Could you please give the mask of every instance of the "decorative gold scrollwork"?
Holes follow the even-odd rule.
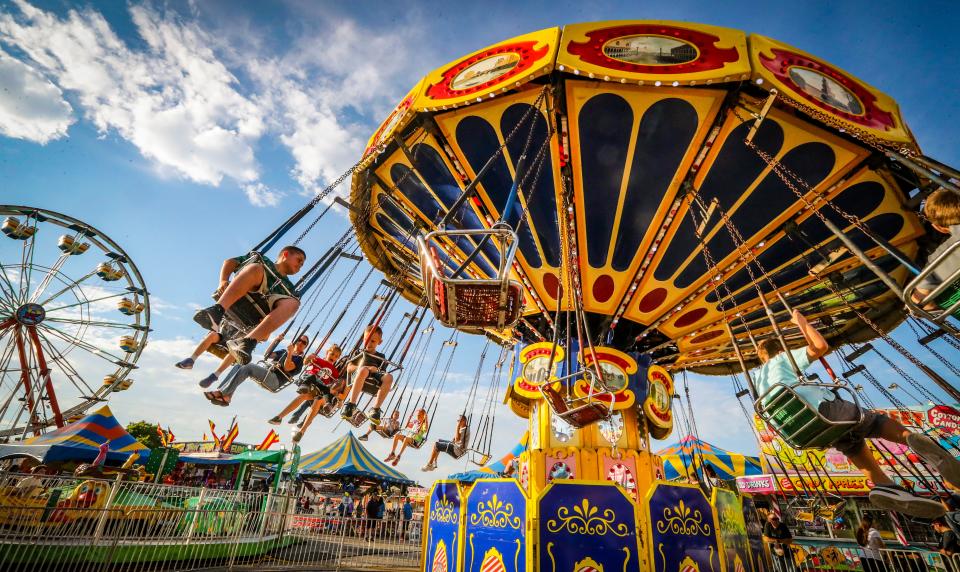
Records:
[[[458,524],[459,520],[459,512],[458,507],[454,506],[454,503],[444,495],[443,497],[435,502],[432,509],[430,517],[432,521],[440,523],[447,523]]]
[[[658,532],[663,533],[668,531],[674,534],[689,536],[706,536],[711,534],[712,525],[703,522],[703,515],[699,509],[692,509],[681,500],[676,507],[668,507],[664,509],[662,519],[658,521],[656,525]]]
[[[495,493],[488,502],[479,502],[476,511],[470,515],[470,525],[477,525],[479,522],[483,527],[498,528],[507,528],[520,529],[522,525],[520,517],[514,516],[514,507],[512,503],[504,503]]]
[[[581,504],[573,506],[572,512],[566,507],[559,507],[556,518],[547,520],[547,528],[549,532],[555,533],[563,529],[572,534],[580,535],[601,536],[609,533],[619,537],[627,536],[631,531],[626,523],[615,523],[616,515],[612,509],[605,509],[601,515],[598,508],[590,505],[588,499],[583,499]]]

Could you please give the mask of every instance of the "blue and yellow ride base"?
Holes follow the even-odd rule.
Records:
[[[455,481],[436,481],[428,499],[421,568],[424,572],[525,572],[529,570],[587,572],[655,571],[660,572],[759,572],[767,569],[752,500],[718,488],[709,500],[698,486],[656,482],[640,502],[635,502],[620,486],[606,482],[569,480],[553,482],[531,499],[514,479],[480,479],[467,489]]]

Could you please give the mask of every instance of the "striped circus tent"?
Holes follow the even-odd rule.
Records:
[[[664,464],[664,475],[667,480],[685,478],[694,471],[702,477],[702,464],[706,464],[712,467],[720,480],[731,480],[738,476],[758,475],[763,474],[760,458],[727,451],[688,434],[677,443],[657,452]]]
[[[407,476],[382,462],[369,452],[355,437],[351,431],[318,451],[303,455],[299,461],[298,474],[309,477],[325,477],[348,476],[365,477],[393,484],[415,484]],[[290,470],[289,462],[284,467],[285,472]]]
[[[481,478],[494,478],[505,472],[507,467],[527,449],[529,438],[529,432],[525,432],[519,441],[513,448],[500,458],[480,468],[475,470],[451,474],[448,478],[464,482],[472,482]]]
[[[139,453],[141,462],[150,455],[150,449],[132,437],[116,419],[109,406],[105,406],[75,422],[51,432],[28,439],[19,444],[0,445],[0,458],[23,456],[31,456],[45,463],[61,461],[91,461],[96,458],[101,444],[109,440],[107,461],[123,462],[133,453]]]

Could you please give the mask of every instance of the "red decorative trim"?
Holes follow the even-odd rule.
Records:
[[[501,45],[488,49],[462,61],[443,72],[441,81],[428,87],[425,94],[435,100],[451,99],[483,91],[527,71],[541,58],[547,54],[549,46],[545,45],[539,49],[534,49],[537,41],[528,41]],[[514,67],[507,72],[488,81],[466,89],[458,90],[451,88],[450,84],[457,75],[475,63],[496,55],[507,53],[515,53],[521,58]]]
[[[412,105],[414,98],[413,94],[406,97],[385,120],[372,139],[371,145],[366,148],[363,154],[364,158],[369,154],[382,142],[381,139],[385,131],[399,114],[405,113]]]
[[[571,42],[567,47],[568,53],[575,55],[585,62],[599,66],[632,73],[659,74],[686,74],[721,69],[728,63],[735,62],[740,58],[737,48],[717,48],[720,37],[691,29],[662,25],[640,24],[630,24],[591,31],[586,34],[589,40],[585,42]],[[603,53],[603,45],[614,39],[638,35],[647,35],[671,37],[694,45],[699,52],[698,57],[692,61],[676,64],[647,65],[632,63],[612,58]]]
[[[793,52],[775,48],[770,48],[775,57],[768,57],[761,53],[759,58],[762,65],[779,80],[790,87],[796,94],[817,107],[826,110],[851,122],[869,128],[884,131],[893,130],[896,126],[892,113],[881,110],[876,104],[877,98],[864,86],[833,67]],[[860,101],[864,110],[863,114],[855,115],[829,105],[802,90],[789,74],[789,69],[794,66],[811,69],[832,79],[853,93]]]

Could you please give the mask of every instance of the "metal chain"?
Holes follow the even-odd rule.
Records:
[[[829,114],[798,101],[781,92],[777,96],[788,105],[818,120],[842,133],[849,135],[873,148],[883,152],[893,150],[907,157],[912,157],[917,154],[915,149],[907,146],[897,146],[857,127],[843,122]]]
[[[805,205],[810,211],[822,221],[826,221],[825,215],[816,208],[796,186],[785,173],[786,169],[782,167],[781,163],[749,141],[745,141],[746,145],[751,148],[771,167],[781,180]],[[875,323],[871,319],[851,305],[845,298],[838,293],[830,280],[825,281],[837,297],[881,338],[905,357],[923,372],[923,364],[905,348],[889,336]],[[806,182],[798,179],[806,188],[810,188]],[[834,206],[833,209],[842,212]]]

